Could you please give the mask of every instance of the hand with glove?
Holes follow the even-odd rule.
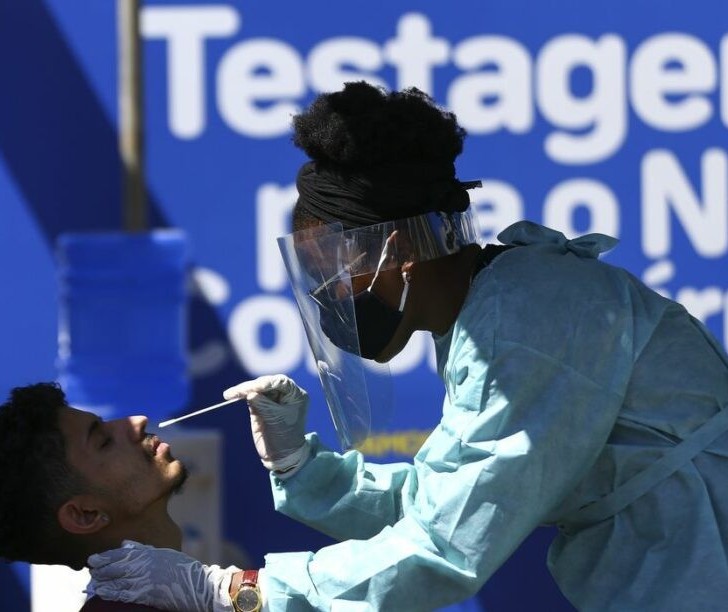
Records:
[[[232,575],[242,570],[234,566],[223,568],[215,565],[209,566],[177,550],[148,546],[126,539],[119,548],[92,555],[87,559],[91,577],[87,591],[103,599],[112,601],[133,602],[171,611],[208,612],[233,612],[229,589]]]
[[[309,457],[310,449],[304,437],[309,398],[307,392],[287,376],[280,374],[263,376],[237,385],[226,390],[223,395],[225,399],[245,398],[249,405],[252,433],[256,449],[265,467],[276,473],[279,478],[289,478],[299,470]]]

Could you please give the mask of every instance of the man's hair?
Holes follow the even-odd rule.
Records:
[[[72,536],[62,529],[57,518],[57,513],[62,504],[74,495],[84,491],[84,480],[67,462],[64,438],[59,426],[60,409],[68,406],[64,393],[57,383],[38,383],[13,389],[8,400],[0,406],[0,557],[13,561],[19,560],[35,563],[79,566],[74,560]]]

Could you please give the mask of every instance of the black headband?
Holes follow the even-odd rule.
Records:
[[[390,220],[405,218],[434,211],[453,212],[464,212],[470,204],[467,190],[479,185],[478,181],[465,183],[455,179],[454,164],[432,163],[411,163],[393,164],[361,173],[351,173],[319,163],[308,161],[299,170],[296,182],[299,196],[297,205],[325,223],[341,222],[345,229],[367,226]]]

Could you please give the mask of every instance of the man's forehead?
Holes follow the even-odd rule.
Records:
[[[98,418],[97,416],[90,412],[69,406],[61,407],[60,416],[61,421],[70,424],[80,424],[87,423]]]

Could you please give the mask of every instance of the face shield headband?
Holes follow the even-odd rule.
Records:
[[[391,385],[388,366],[370,361],[389,343],[399,324],[407,296],[408,280],[401,272],[403,264],[423,262],[456,253],[466,245],[480,242],[470,210],[460,213],[433,212],[413,217],[347,230],[335,223],[300,231],[277,239],[308,339],[318,366],[319,374],[333,420],[343,447],[347,448],[365,439],[371,431],[382,428],[391,411]],[[392,308],[382,301],[376,293],[378,279],[389,272],[403,277],[399,308]]]

